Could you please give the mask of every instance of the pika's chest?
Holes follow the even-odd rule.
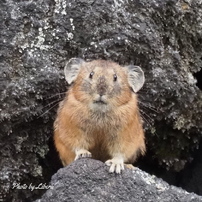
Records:
[[[86,131],[90,131],[100,133],[106,133],[110,132],[115,131],[121,127],[122,125],[122,120],[114,114],[112,113],[89,113],[91,114],[87,117],[84,117],[81,126],[82,130]]]

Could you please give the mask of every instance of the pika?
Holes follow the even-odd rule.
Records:
[[[64,69],[65,78],[70,87],[64,99],[60,104],[54,124],[54,142],[60,158],[64,166],[69,164],[80,157],[90,157],[105,162],[109,168],[109,172],[120,173],[124,168],[124,163],[133,163],[139,154],[145,154],[145,140],[141,117],[139,113],[136,93],[141,89],[145,81],[144,74],[140,67],[132,65],[123,67],[114,62],[105,60],[95,60],[87,62],[79,58],[72,58],[67,63]]]

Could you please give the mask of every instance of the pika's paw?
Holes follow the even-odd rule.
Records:
[[[120,174],[122,169],[123,171],[124,169],[124,163],[123,158],[119,157],[113,157],[115,158],[106,161],[105,164],[110,167],[109,171],[110,173],[114,173],[114,172],[118,174]]]
[[[92,154],[88,151],[84,149],[80,149],[76,150],[76,156],[74,160],[76,160],[81,157],[92,157]]]
[[[131,170],[135,170],[135,167],[131,164],[124,164],[126,168],[127,168]]]

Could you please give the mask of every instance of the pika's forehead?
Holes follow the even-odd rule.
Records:
[[[87,71],[91,71],[103,73],[108,74],[113,74],[118,72],[122,72],[123,71],[123,67],[122,67],[118,64],[110,61],[100,60],[94,60],[96,61],[86,62],[84,65],[84,66]]]
[[[92,71],[99,74],[109,75],[110,74],[115,74],[117,72],[115,68],[111,67],[105,67],[95,66]]]

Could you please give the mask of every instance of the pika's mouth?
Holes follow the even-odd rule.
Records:
[[[107,103],[102,100],[97,100],[93,102],[96,104],[106,105]]]
[[[101,105],[106,105],[107,103],[104,97],[102,96],[101,96],[93,101],[95,102],[93,103]]]

